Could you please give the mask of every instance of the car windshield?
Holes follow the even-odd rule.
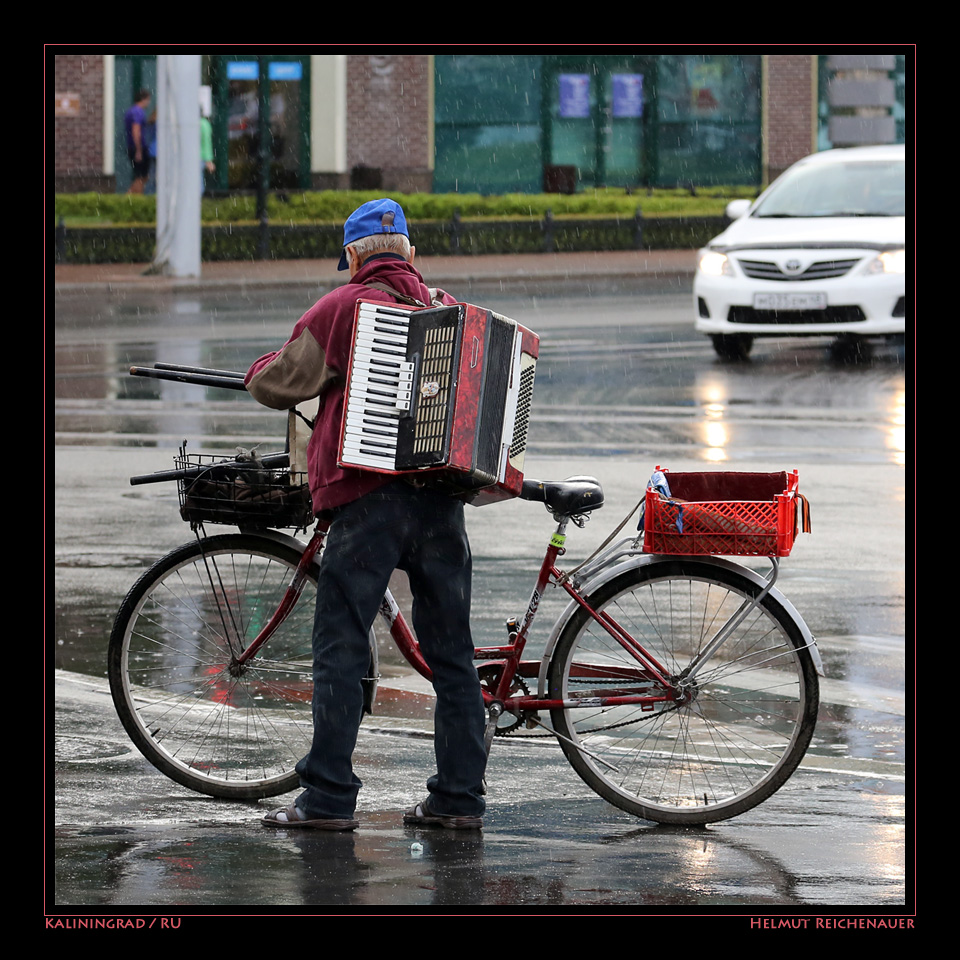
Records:
[[[755,217],[805,217],[905,216],[905,166],[903,161],[885,161],[848,161],[840,163],[802,165],[784,174],[761,199],[751,215]]]

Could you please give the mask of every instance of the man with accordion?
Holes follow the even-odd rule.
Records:
[[[415,266],[404,211],[393,199],[365,202],[346,219],[340,269],[350,271],[350,281],[323,297],[300,318],[285,346],[256,360],[245,376],[246,389],[260,402],[274,409],[290,409],[303,401],[319,397],[319,409],[307,450],[308,475],[315,514],[331,523],[320,565],[313,643],[313,742],[309,753],[296,766],[304,790],[291,805],[265,815],[265,825],[351,831],[359,825],[354,815],[360,782],[351,765],[364,706],[363,680],[369,667],[368,635],[394,568],[407,572],[413,599],[413,623],[423,655],[431,669],[436,696],[435,723],[436,773],[427,781],[428,797],[404,813],[405,823],[477,830],[482,826],[485,716],[470,631],[471,555],[463,518],[463,500],[441,487],[385,473],[337,465],[357,300],[421,307],[457,302],[449,294],[428,289]]]

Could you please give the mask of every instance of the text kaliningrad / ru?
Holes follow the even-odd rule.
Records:
[[[45,918],[45,929],[148,929],[152,928],[165,929],[176,929],[180,927],[180,918],[153,918],[148,919],[138,918]]]

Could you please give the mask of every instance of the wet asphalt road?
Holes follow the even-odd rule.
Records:
[[[905,665],[906,611],[906,392],[904,352],[884,345],[856,367],[834,361],[822,342],[762,341],[749,365],[721,365],[691,328],[688,299],[663,288],[638,297],[486,298],[483,302],[528,324],[543,337],[526,474],[549,480],[588,472],[602,480],[608,501],[583,532],[574,531],[569,550],[584,556],[634,504],[652,468],[800,469],[801,488],[814,505],[814,530],[784,563],[780,584],[818,636],[827,671],[816,741],[801,770],[773,799],[742,817],[698,831],[676,831],[636,821],[599,800],[580,782],[551,741],[497,741],[489,768],[490,808],[482,837],[446,836],[402,827],[398,813],[420,793],[431,762],[429,696],[384,649],[386,681],[382,709],[363,730],[359,755],[362,829],[354,836],[312,837],[258,827],[255,820],[268,805],[228,803],[194,795],[161,777],[130,745],[113,711],[105,683],[104,646],[118,602],[144,566],[190,535],[176,515],[176,492],[163,485],[130,488],[127,477],[166,468],[181,438],[197,451],[282,441],[283,419],[240,395],[125,377],[128,364],[162,360],[238,369],[284,340],[304,302],[302,290],[252,294],[74,294],[57,300],[55,337],[55,610],[48,662],[58,671],[49,693],[55,734],[49,912],[220,913],[246,904],[259,913],[485,909],[499,912],[601,908],[649,913],[717,913],[749,923],[750,914],[911,913],[912,890],[906,814],[913,786]],[[551,521],[537,506],[518,501],[468,512],[475,559],[475,626],[477,643],[499,642],[503,620],[524,606]],[[540,613],[544,637],[558,609],[548,597]]]

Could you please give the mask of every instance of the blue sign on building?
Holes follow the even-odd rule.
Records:
[[[283,81],[298,81],[302,79],[303,73],[302,63],[298,61],[270,61],[268,73],[270,80]],[[259,63],[255,61],[227,61],[227,80],[257,80],[259,76]]]
[[[228,61],[227,66],[227,76],[228,80],[257,80],[259,75],[259,64],[255,61]]]
[[[298,81],[302,79],[303,70],[302,65],[299,61],[272,61],[269,66],[269,76],[271,80],[284,81]]]
[[[559,117],[564,118],[590,118],[590,74],[559,74]]]
[[[622,118],[641,117],[643,112],[643,74],[627,74],[621,73],[612,75],[612,106],[613,116]]]

